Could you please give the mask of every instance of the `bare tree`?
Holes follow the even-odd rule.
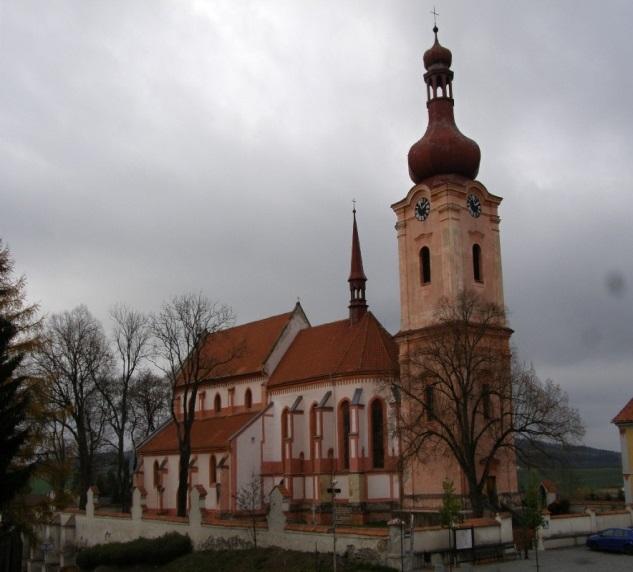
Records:
[[[451,455],[464,473],[472,509],[476,515],[481,515],[487,503],[496,500],[487,498],[484,490],[497,456],[504,450],[517,455],[516,438],[524,438],[535,444],[545,441],[564,444],[580,438],[584,432],[578,412],[570,407],[565,393],[551,381],[541,382],[532,369],[512,360],[508,344],[510,331],[505,326],[504,309],[483,301],[473,292],[462,292],[454,302],[443,301],[436,314],[437,324],[421,342],[416,352],[411,356],[408,371],[396,384],[394,394],[400,397],[399,428],[403,457],[407,459],[423,459],[441,452]]]
[[[52,315],[46,325],[43,344],[36,356],[40,376],[47,380],[47,397],[56,420],[69,432],[75,443],[79,466],[80,508],[85,509],[87,490],[92,483],[94,454],[102,446],[107,417],[107,413],[101,401],[97,387],[98,381],[110,375],[111,357],[107,340],[100,323],[92,315],[83,304],[70,311]]]
[[[171,417],[175,425],[179,448],[179,481],[177,493],[177,515],[186,516],[187,504],[189,464],[191,453],[191,434],[195,413],[198,388],[202,382],[213,378],[216,369],[235,358],[239,350],[231,345],[227,337],[222,335],[222,331],[234,323],[234,315],[231,308],[223,304],[213,303],[201,294],[185,294],[174,298],[163,306],[160,312],[152,317],[152,327],[155,339],[156,365],[162,369],[171,384]],[[214,335],[213,348],[205,343],[210,335]],[[180,404],[177,411],[176,403]]]
[[[124,305],[117,305],[109,312],[114,324],[113,331],[114,353],[118,366],[118,371],[109,377],[97,378],[97,385],[106,405],[108,421],[112,435],[111,446],[115,449],[117,457],[117,467],[116,476],[117,488],[121,495],[121,511],[129,510],[129,495],[131,484],[131,474],[125,454],[126,438],[129,434],[131,411],[130,393],[134,376],[147,356],[150,348],[151,336],[148,318],[143,314]]]
[[[137,373],[133,379],[129,396],[131,404],[130,435],[135,451],[139,443],[151,435],[166,419],[169,415],[169,408],[171,389],[169,382],[164,376],[160,376],[146,368]]]
[[[251,536],[255,549],[257,549],[257,524],[262,512],[263,490],[260,476],[252,473],[250,479],[243,485],[240,488],[235,495],[237,509],[245,514],[249,518],[251,526]]]

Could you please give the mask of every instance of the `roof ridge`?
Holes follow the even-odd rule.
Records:
[[[267,321],[284,317],[288,317],[292,315],[293,311],[277,314],[263,318],[258,319],[243,323],[242,323],[220,331],[224,332],[240,328]]]

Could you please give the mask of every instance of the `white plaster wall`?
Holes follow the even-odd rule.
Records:
[[[176,493],[178,485],[178,456],[174,455],[167,456],[167,472],[162,474],[162,482],[165,489],[163,496],[163,509],[176,509]],[[154,461],[158,460],[159,466],[164,460],[166,456],[146,456],[144,459],[144,485],[147,492],[147,507],[153,509],[159,509],[159,498],[158,491],[154,486],[154,482],[153,478],[154,472]]]
[[[367,494],[368,500],[375,499],[381,499],[390,498],[390,475],[386,474],[381,474],[373,475],[369,474],[367,477]]]
[[[562,518],[560,517],[550,518],[549,528],[542,531],[545,538],[556,536],[564,536],[580,534],[591,534],[591,518],[588,516],[582,516]]]
[[[237,490],[232,493],[237,493],[242,487],[248,487],[253,477],[259,479],[261,472],[261,455],[262,425],[257,419],[239,435],[235,438],[234,443],[237,453],[237,462],[238,472],[236,482]]]
[[[596,525],[598,530],[602,530],[606,528],[617,527],[627,528],[633,525],[632,517],[630,512],[626,511],[621,513],[615,513],[602,515],[598,514],[596,516]]]
[[[315,386],[286,393],[271,393],[270,398],[274,404],[273,413],[275,417],[274,431],[269,431],[267,424],[264,460],[269,461],[281,461],[281,429],[280,425],[281,414],[284,408],[291,408],[298,396],[303,397],[300,407],[303,411],[303,415],[295,415],[293,450],[293,457],[298,458],[300,451],[304,453],[306,459],[310,458],[309,410],[314,402],[319,403],[327,391],[333,391],[327,405],[334,410],[330,412],[324,412],[322,451],[326,459],[328,448],[333,448],[336,456],[338,456],[337,421],[337,409],[342,400],[347,399],[351,401],[356,388],[363,388],[361,403],[366,406],[360,411],[359,419],[360,423],[360,435],[359,452],[364,447],[366,456],[369,454],[369,425],[368,404],[376,395],[386,400],[384,381],[376,379],[359,379],[333,383],[325,382]],[[394,448],[395,441],[392,437],[393,432],[389,429],[388,448],[390,453]],[[388,405],[385,412],[388,420],[388,424],[392,422],[389,418],[392,412]]]

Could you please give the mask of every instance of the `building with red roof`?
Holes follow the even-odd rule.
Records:
[[[623,482],[625,498],[625,503],[630,506],[633,506],[633,398],[631,398],[621,411],[616,415],[612,421],[618,428],[620,434],[620,438],[622,458]]]
[[[451,477],[459,494],[466,495],[466,481],[454,459],[444,455],[433,455],[403,472],[398,463],[397,412],[393,384],[409,374],[410,356],[437,330],[436,311],[442,301],[466,289],[473,289],[485,300],[503,307],[498,207],[502,199],[490,193],[476,178],[481,154],[478,145],[459,131],[453,117],[452,53],[438,43],[436,30],[435,44],[424,56],[429,122],[425,135],[412,146],[407,160],[414,185],[403,199],[391,206],[395,213],[399,259],[401,322],[398,334],[391,335],[368,308],[365,275],[355,208],[353,214],[348,314],[342,320],[311,326],[299,302],[288,312],[207,335],[202,354],[218,365],[212,373],[197,382],[196,413],[191,436],[190,487],[201,488],[208,513],[230,513],[240,510],[235,497],[256,478],[262,485],[264,497],[276,487],[282,489],[297,520],[328,521],[334,480],[337,502],[347,507],[343,513],[352,522],[390,519],[392,510],[405,501],[410,508],[433,509],[441,502],[443,479]],[[171,420],[140,445],[136,485],[147,491],[147,508],[164,512],[175,511],[178,480],[178,443],[175,425]],[[516,465],[513,456],[498,454],[485,486],[490,495],[517,492]],[[509,329],[501,328],[504,337],[500,344],[509,355]],[[183,409],[178,396],[173,407],[177,416]]]

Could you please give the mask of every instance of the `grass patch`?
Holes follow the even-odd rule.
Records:
[[[215,572],[332,572],[332,555],[322,553],[316,554],[291,551],[275,548],[261,548],[257,550],[211,551],[194,552],[178,558],[163,566],[154,566],[148,565],[120,568],[111,568],[112,571],[139,572],[159,571],[164,572],[197,572],[201,570]],[[339,557],[337,568],[339,572],[393,572],[392,568],[348,561],[344,558]]]

